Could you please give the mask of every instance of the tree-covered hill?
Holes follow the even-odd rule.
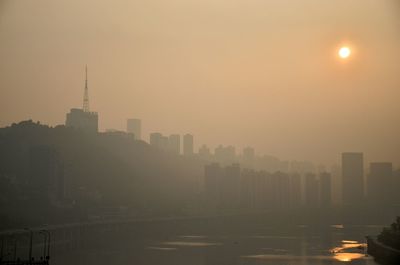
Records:
[[[178,214],[184,214],[185,210],[193,200],[197,193],[199,180],[202,175],[202,163],[196,159],[171,154],[155,148],[142,141],[136,141],[129,134],[119,133],[102,133],[90,135],[75,129],[62,126],[51,127],[30,121],[25,121],[0,129],[0,177],[1,181],[0,210],[4,222],[58,222],[66,219],[70,220],[85,219],[92,215],[103,215],[108,209],[127,208],[127,214],[137,216],[148,216]],[[57,194],[53,196],[50,191],[58,189]]]

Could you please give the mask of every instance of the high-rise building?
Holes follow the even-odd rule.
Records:
[[[208,204],[212,204],[212,205],[216,206],[220,204],[221,194],[221,179],[223,174],[223,170],[218,163],[211,163],[213,164],[206,165],[205,168],[204,186],[205,198],[208,202]]]
[[[286,173],[278,171],[272,174],[271,183],[273,191],[273,198],[272,196],[273,207],[277,208],[278,209],[287,209],[289,206],[289,201],[290,201],[288,196],[289,192],[290,176]]]
[[[360,205],[364,197],[364,174],[363,153],[342,153],[342,197],[343,195],[342,203],[345,205]]]
[[[275,175],[266,171],[259,171],[259,173],[260,177],[264,178],[264,196],[263,194],[264,200],[264,207],[268,209],[272,209],[277,206],[276,205],[275,201],[276,193],[274,185],[275,179]]]
[[[257,171],[255,172],[254,181],[254,188],[255,192],[253,198],[254,196],[255,207],[258,209],[265,210],[268,206],[268,181],[269,173],[268,173],[264,171]],[[255,170],[250,170],[253,171]]]
[[[301,183],[302,185],[301,176],[302,175],[295,173],[294,173],[290,175],[290,185],[288,194],[289,200],[289,206],[293,208],[299,208],[301,205],[302,197],[301,199],[302,189],[301,191],[302,188]]]
[[[166,151],[169,151],[169,140],[167,136],[165,136],[161,135],[161,138],[159,140],[159,148]]]
[[[141,140],[141,120],[139,119],[128,119],[127,122],[127,132],[133,134],[135,139],[137,140]]]
[[[225,158],[225,147],[223,145],[219,145],[219,146],[215,148],[214,153],[215,158],[219,163],[224,164],[226,163]]]
[[[235,147],[233,146],[227,146],[225,147],[221,145],[219,145],[219,146],[215,148],[214,155],[215,153],[215,159],[220,163],[224,165],[227,165],[232,164],[237,162],[236,158],[236,154]]]
[[[331,206],[332,202],[332,197],[331,192],[332,194],[331,174],[326,172],[321,172],[319,175],[319,179],[320,187],[319,191],[320,197],[319,195],[320,201],[320,206],[324,208],[329,207]]]
[[[309,173],[305,175],[305,203],[306,207],[317,208],[319,204],[319,188],[318,181],[314,173]]]
[[[163,136],[161,133],[157,133],[151,133],[150,136],[150,145],[151,145],[161,150],[167,151],[171,151],[169,142],[169,138],[167,136]]]
[[[193,155],[194,153],[194,142],[193,135],[189,134],[185,134],[183,138],[183,154],[187,156]]]
[[[342,203],[342,187],[341,166],[337,164],[335,164],[331,166],[330,170],[332,178],[332,205],[341,205]]]
[[[254,148],[250,147],[247,147],[243,149],[243,165],[244,167],[252,169],[254,167],[255,153],[255,152]]]
[[[284,168],[281,166],[282,162],[278,158],[268,155],[264,155],[258,159],[257,163],[257,167],[272,173],[272,172],[276,172],[278,171],[285,172],[281,169]]]
[[[253,170],[248,169],[244,169],[241,174],[240,183],[240,207],[243,209],[252,209],[258,206],[256,198],[256,195],[258,191],[256,188],[257,173]]]
[[[66,114],[66,121],[65,125],[68,127],[72,127],[83,131],[87,133],[98,133],[98,114],[95,112],[91,112],[89,108],[89,99],[88,88],[87,71],[86,67],[86,74],[84,94],[83,104],[83,108],[81,109],[76,108],[72,108],[69,113]]]
[[[367,195],[368,194],[369,203],[374,204],[385,204],[390,203],[390,200],[394,197],[392,193],[392,182],[393,170],[392,163],[388,162],[375,162],[370,164],[370,171],[368,177],[368,183],[367,191],[368,189]]]
[[[224,173],[221,182],[221,198],[223,207],[232,209],[239,207],[240,197],[240,182],[241,174],[240,165],[236,163],[225,167]]]
[[[154,146],[155,147],[160,148],[162,144],[161,142],[162,142],[161,138],[163,137],[161,133],[155,132],[156,133],[151,133],[150,136],[150,145]]]
[[[83,131],[87,133],[97,133],[98,131],[98,114],[94,112],[84,112],[82,109],[72,108],[69,113],[66,114],[66,121],[65,125],[68,127],[72,127]]]
[[[198,153],[201,158],[206,160],[210,160],[211,156],[210,150],[204,143],[199,149]]]
[[[169,151],[170,151],[175,154],[180,154],[180,135],[178,134],[173,134],[169,136],[168,143],[168,147]]]
[[[134,139],[134,135],[126,132],[113,129],[106,129],[105,132],[103,132],[99,133],[100,140],[101,138],[104,143],[105,143],[111,140],[112,139],[122,139],[126,140],[130,142],[132,142],[136,139]]]
[[[392,181],[393,185],[392,184],[391,192],[393,195],[393,199],[396,203],[397,201],[397,207],[400,203],[400,192],[398,192],[398,187],[400,187],[400,169],[397,169],[393,171],[392,177]]]
[[[290,171],[291,173],[304,174],[312,172],[315,172],[315,168],[312,162],[308,161],[297,161],[293,160],[295,161],[290,161]]]
[[[243,149],[243,159],[247,161],[253,161],[255,157],[255,152],[254,148],[250,147],[247,147]]]
[[[64,178],[64,167],[55,148],[50,146],[34,146],[29,149],[30,160],[29,161],[29,171],[30,173],[29,184],[35,194],[39,197],[47,199],[53,204],[61,202],[64,198],[65,191]]]

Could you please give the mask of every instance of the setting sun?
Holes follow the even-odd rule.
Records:
[[[350,56],[351,52],[350,48],[346,47],[341,47],[338,52],[339,56],[344,59],[348,58]]]
[[[0,0],[0,265],[151,265],[247,265],[383,265],[385,261],[400,261],[400,72],[400,0],[353,0],[349,1],[293,0],[113,0]]]

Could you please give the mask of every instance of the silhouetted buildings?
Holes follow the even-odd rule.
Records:
[[[214,208],[218,206],[219,206],[220,202],[221,194],[221,183],[222,179],[223,171],[219,164],[217,163],[213,163],[205,166],[204,180],[204,184],[205,198],[207,202],[207,204]]]
[[[176,134],[173,134],[168,137],[164,136],[160,133],[151,133],[150,136],[150,145],[151,145],[161,150],[162,150],[178,155],[180,154],[180,148],[181,150],[180,143],[180,135]]]
[[[255,153],[254,148],[250,147],[247,147],[243,149],[243,156],[242,158],[243,162],[243,166],[250,169],[254,168],[255,157]]]
[[[314,172],[315,168],[311,162],[305,161],[283,161],[273,156],[268,155],[256,156],[254,148],[250,147],[246,147],[242,149],[242,154],[238,155],[235,147],[231,145],[227,146],[219,145],[214,149],[214,153],[211,153],[209,148],[204,144],[199,150],[199,155],[200,157],[209,161],[220,163],[223,166],[229,165],[233,163],[240,163],[243,168],[258,170],[264,170],[268,172],[275,172],[279,171],[285,173],[298,173],[303,174],[307,172]]]
[[[252,209],[256,207],[257,200],[256,198],[257,194],[256,187],[256,172],[252,170],[246,169],[244,169],[241,174],[240,187],[240,207],[243,209]]]
[[[72,127],[83,131],[87,133],[97,133],[98,131],[98,114],[95,112],[85,112],[81,109],[74,108],[70,110],[70,112],[66,114],[66,121],[65,125],[68,127]]]
[[[127,132],[130,133],[134,134],[135,139],[137,140],[141,140],[141,120],[139,119],[128,119],[127,122]]]
[[[72,127],[83,131],[87,133],[98,133],[98,114],[95,112],[91,112],[89,108],[89,99],[88,88],[87,71],[86,67],[86,74],[84,94],[83,104],[83,108],[81,109],[76,108],[72,108],[69,113],[66,114],[66,120],[65,125],[68,127]]]
[[[206,146],[208,145],[203,144],[199,149],[198,153],[199,157],[207,161],[211,160],[211,154],[210,149]]]
[[[108,129],[104,132],[101,132],[98,134],[101,138],[104,143],[107,142],[108,139],[113,139],[117,141],[121,141],[121,142],[126,140],[133,141],[135,140],[134,134],[112,129]]]
[[[205,166],[204,185],[204,192],[207,204],[212,205],[212,208],[217,209],[222,209],[233,210],[239,208],[240,196],[240,188],[241,172],[239,164],[234,164],[221,168],[218,163],[214,163]]]
[[[211,163],[205,166],[204,185],[204,195],[208,204],[214,209],[225,210],[262,210],[266,209],[281,210],[286,210],[304,207],[311,209],[329,209],[334,205],[340,205],[337,197],[341,190],[343,205],[348,206],[362,206],[364,197],[364,180],[363,153],[342,153],[341,177],[339,165],[333,168],[334,176],[326,171],[326,166],[319,166],[317,175],[316,168],[310,161],[283,161],[271,156],[256,156],[253,148],[249,147],[244,148],[241,156],[237,156],[233,146],[217,146],[213,155],[207,146],[203,145],[199,149],[198,156],[202,162]],[[400,176],[397,180],[392,173],[393,169],[391,163],[371,163],[371,172],[368,178],[370,188],[368,197],[373,201],[383,203],[400,198],[393,189],[394,183],[400,183]],[[169,142],[169,149],[177,153],[179,135],[172,135],[168,138],[156,133],[151,136],[151,145],[164,146],[163,142],[166,138]],[[193,140],[192,135],[185,135],[183,142],[183,154],[192,154]],[[242,170],[237,161],[244,165]],[[378,199],[386,196],[384,200]]]
[[[221,199],[222,207],[230,209],[234,209],[239,206],[240,184],[240,179],[241,175],[240,164],[233,164],[225,167],[221,182]]]
[[[161,146],[161,138],[163,137],[161,133],[151,133],[150,136],[150,145],[158,148]]]
[[[233,163],[237,162],[236,155],[235,147],[231,146],[227,146],[225,147],[221,145],[220,145],[216,148],[215,149],[214,153],[215,159],[216,161],[224,165],[232,164]]]
[[[175,154],[178,155],[180,154],[180,135],[176,134],[173,134],[169,136],[168,143],[169,151],[170,151]]]
[[[302,182],[301,175],[297,173],[292,173],[290,177],[290,186],[288,195],[289,197],[289,206],[292,208],[297,208],[301,206],[302,202],[302,195],[301,197],[302,191]]]
[[[150,136],[150,145],[151,145],[159,149],[163,150],[168,151],[169,145],[168,137],[164,136],[160,133],[151,133]]]
[[[289,185],[290,181],[289,176],[287,173],[278,171],[272,174],[272,180],[271,184],[272,194],[272,205],[270,205],[274,208],[281,209],[287,209],[289,206]]]
[[[186,156],[190,156],[194,154],[194,140],[193,135],[189,134],[185,134],[183,137],[183,154]]]
[[[319,174],[319,181],[320,187],[319,194],[320,206],[323,208],[327,208],[331,207],[332,203],[332,180],[331,174],[326,172],[323,172]]]
[[[57,151],[52,147],[42,145],[44,146],[34,146],[29,149],[29,174],[30,172],[29,184],[35,194],[35,198],[46,200],[53,204],[61,203],[64,198],[65,189],[64,180],[64,168],[63,164],[60,160]]]
[[[316,177],[316,175],[312,173],[309,173],[305,175],[305,203],[306,207],[315,208],[319,207],[319,183]]]
[[[343,201],[342,199],[344,205],[360,205],[364,197],[364,174],[363,153],[342,153],[342,191]]]
[[[288,173],[289,171],[289,162],[287,161],[283,161],[273,156],[267,155],[263,155],[256,160],[255,167],[258,169],[265,170],[269,172],[278,172]]]
[[[249,169],[245,169],[241,170],[239,164],[234,164],[223,167],[218,163],[212,163],[205,166],[204,185],[204,195],[208,205],[213,205],[212,209],[218,209],[223,211],[238,210],[245,212],[248,211],[263,211],[267,210],[284,211],[288,211],[305,207],[311,209],[319,209],[324,208],[329,209],[331,206],[331,177],[330,173],[322,172],[318,177],[313,173],[308,173],[304,175],[304,196],[302,189],[303,182],[301,174],[293,173],[291,174],[278,171],[274,173]]]
[[[368,177],[368,182],[367,193],[370,204],[390,204],[392,199],[394,199],[393,192],[399,192],[398,190],[394,190],[393,173],[392,163],[386,162],[375,162],[370,164],[370,171]]]
[[[398,206],[400,205],[400,194],[399,190],[400,184],[400,169],[396,169],[398,170],[394,170],[392,174],[392,189],[393,199],[395,203],[394,204]]]
[[[314,172],[315,170],[313,163],[312,163],[308,161],[291,161],[290,164],[290,171],[293,172],[300,174],[304,174],[310,172]]]

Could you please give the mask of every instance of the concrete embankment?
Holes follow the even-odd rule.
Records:
[[[368,255],[369,254],[374,257],[377,261],[382,263],[385,264],[400,264],[400,250],[396,249],[393,248],[382,243],[378,241],[376,237],[367,236],[368,251]]]

